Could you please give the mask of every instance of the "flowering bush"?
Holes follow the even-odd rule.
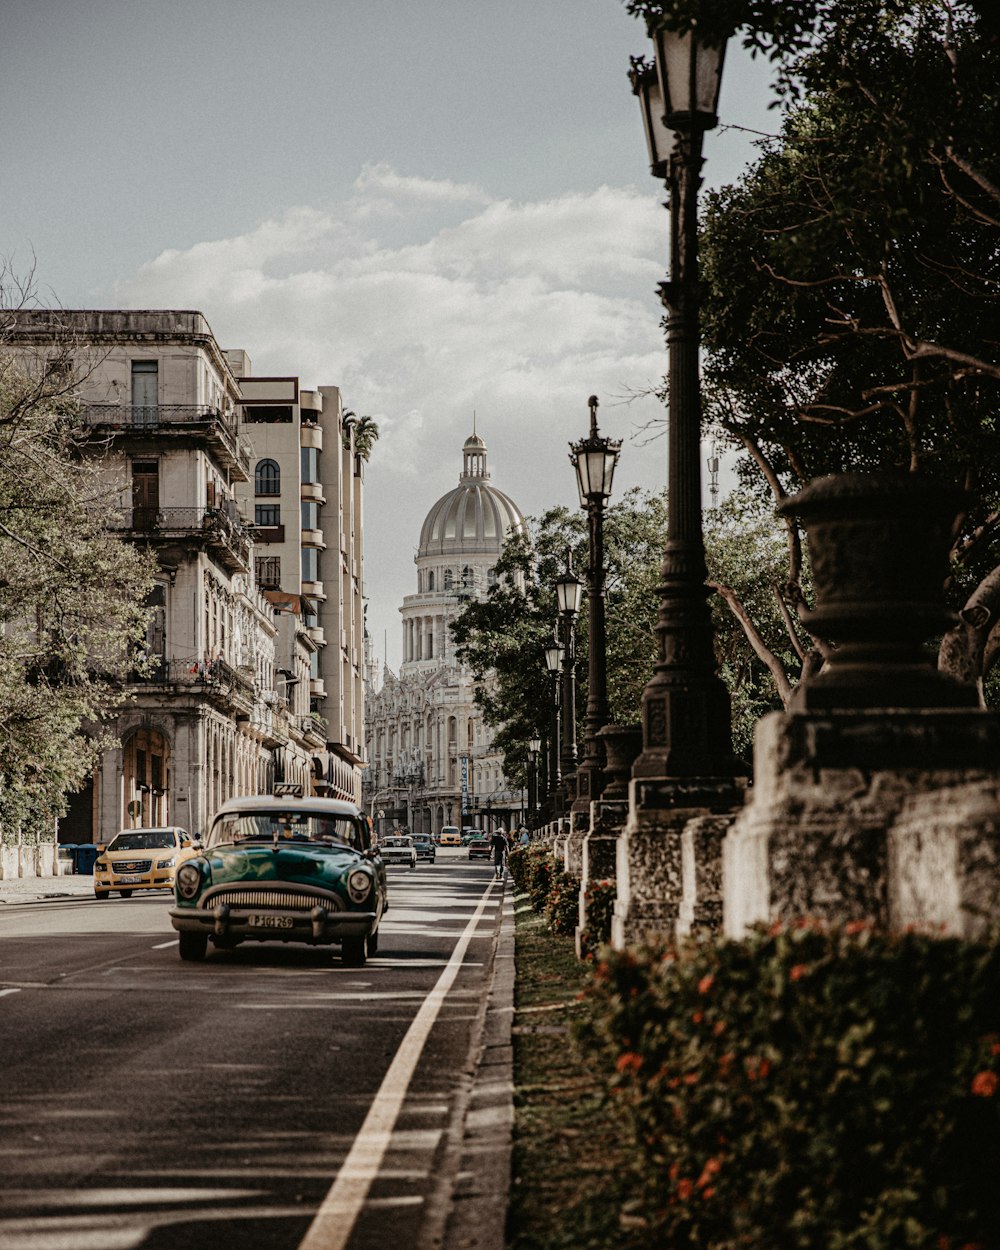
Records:
[[[585,896],[585,908],[586,922],[581,939],[581,953],[584,958],[593,959],[600,947],[610,941],[613,909],[617,894],[617,885],[614,879],[602,879],[589,882]]]
[[[580,877],[557,869],[550,880],[550,888],[545,907],[546,917],[550,927],[555,934],[562,936],[572,936],[575,932],[579,917]]]
[[[606,1068],[612,1098],[634,1134],[640,1173],[631,1223],[642,1226],[648,1246],[724,1250],[993,1250],[1000,1247],[1000,946],[912,934],[888,937],[855,925],[831,932],[806,924],[757,932],[745,941],[704,942],[673,951],[612,954],[597,967],[589,990],[589,1021],[578,1028],[582,1049]]]
[[[554,876],[563,870],[556,864],[548,848],[541,848],[543,853],[529,857],[526,879],[526,887],[532,907],[540,914],[544,911],[551,889]]]
[[[528,876],[532,862],[544,848],[540,846],[523,846],[517,845],[509,851],[507,860],[508,870],[518,891],[526,892],[528,885]]]

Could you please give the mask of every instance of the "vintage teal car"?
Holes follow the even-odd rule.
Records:
[[[343,963],[360,967],[377,948],[379,924],[388,904],[385,871],[366,816],[353,802],[289,795],[243,797],[225,802],[216,814],[199,854],[178,867],[175,882],[175,906],[169,913],[179,935],[180,958],[191,961],[204,959],[209,939],[217,948],[230,949],[245,941],[285,941],[321,946],[339,945]]]

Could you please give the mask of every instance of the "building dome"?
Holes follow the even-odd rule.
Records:
[[[463,469],[458,486],[439,499],[429,511],[421,529],[418,557],[457,554],[499,556],[508,534],[526,530],[524,517],[514,502],[504,493],[490,484],[485,443],[478,434],[473,434],[463,444]]]

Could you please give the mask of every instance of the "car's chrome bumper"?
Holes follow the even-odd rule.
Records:
[[[264,941],[289,941],[317,944],[337,943],[345,938],[369,936],[374,930],[378,917],[376,912],[339,911],[329,910],[318,904],[308,912],[233,906],[229,904],[220,904],[208,909],[175,907],[169,912],[174,929],[180,932],[206,933],[211,936]],[[277,922],[273,925],[251,925],[250,917],[263,915]]]

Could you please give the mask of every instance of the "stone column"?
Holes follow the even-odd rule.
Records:
[[[759,722],[755,746],[755,784],[750,801],[725,838],[723,850],[724,927],[728,936],[742,936],[752,924],[809,917],[835,923],[858,920],[893,929],[913,925],[973,937],[1000,920],[1000,716],[982,710],[956,708],[774,713]]]

